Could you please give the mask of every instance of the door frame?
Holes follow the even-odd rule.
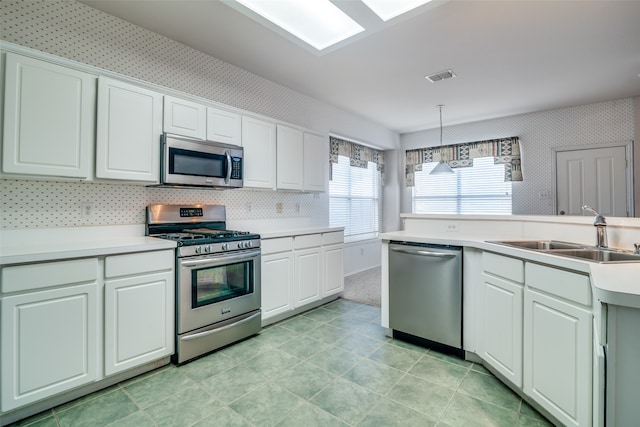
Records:
[[[605,143],[591,144],[570,146],[552,147],[552,174],[554,194],[553,201],[553,214],[558,216],[557,195],[557,156],[558,152],[586,150],[604,148],[624,147],[627,164],[625,170],[625,177],[627,188],[626,200],[627,210],[629,217],[635,217],[634,206],[634,173],[633,140],[624,141]]]

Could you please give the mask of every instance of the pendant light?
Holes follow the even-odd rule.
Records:
[[[456,172],[441,158],[440,162],[433,168],[429,175],[438,174],[450,174]],[[442,108],[445,106],[441,104],[436,106],[439,110],[440,120],[440,144],[441,152],[442,154],[442,149],[443,145],[442,140],[443,129],[442,120]]]

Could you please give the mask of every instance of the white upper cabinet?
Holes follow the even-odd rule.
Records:
[[[304,155],[303,168],[304,172],[303,183],[303,188],[305,191],[320,192],[325,192],[328,180],[326,171],[328,167],[329,159],[329,154],[327,138],[317,135],[308,133],[304,133]]]
[[[201,104],[196,103],[178,98],[167,96],[164,97],[164,120],[163,127],[165,132],[205,140],[207,135],[207,107]]]
[[[241,117],[239,114],[210,107],[207,107],[207,140],[215,141],[235,145],[241,145],[242,128],[241,121],[242,123]]]
[[[96,154],[96,177],[101,178],[139,181],[144,182],[158,182],[159,177],[160,137],[162,130],[162,95],[133,85],[104,77],[100,77],[98,84],[98,102]]]
[[[242,117],[242,145],[244,148],[243,167],[244,177],[243,175],[244,186],[248,187],[276,189],[276,125],[271,123],[247,117]]]
[[[303,132],[283,125],[277,125],[277,188],[288,190],[303,190]]]
[[[2,150],[3,158],[3,173],[9,173],[87,179],[92,168],[92,157],[95,138],[95,122],[96,76],[57,65],[7,52],[6,59],[3,142]]]

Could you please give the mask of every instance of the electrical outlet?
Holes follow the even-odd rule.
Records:
[[[92,218],[94,213],[94,203],[92,202],[82,202],[81,205],[81,217],[86,219],[88,218]]]
[[[454,223],[447,223],[446,226],[446,232],[457,232],[459,231],[457,222],[452,222]]]
[[[283,211],[283,204],[280,202],[279,201],[276,205],[276,212],[278,213],[282,213]]]

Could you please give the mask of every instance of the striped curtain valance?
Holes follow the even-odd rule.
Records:
[[[473,166],[473,159],[483,157],[494,157],[494,164],[505,164],[505,181],[522,181],[521,159],[520,146],[518,137],[505,138],[473,142],[439,147],[430,147],[410,150],[406,150],[406,187],[414,187],[414,172],[422,170],[422,165],[426,163],[444,161],[453,168]]]
[[[332,163],[338,163],[338,156],[344,156],[350,158],[350,165],[355,167],[366,168],[368,167],[368,162],[376,163],[377,167],[377,170],[384,174],[384,155],[383,151],[378,150],[332,136],[330,136],[330,172]]]

